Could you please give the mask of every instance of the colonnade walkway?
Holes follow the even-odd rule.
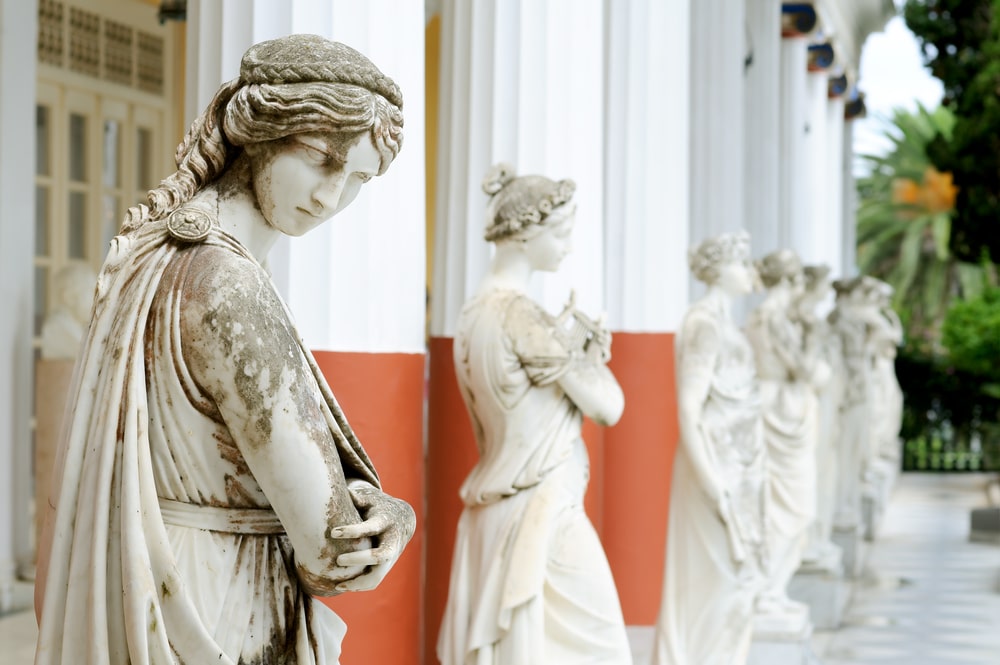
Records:
[[[868,555],[864,574],[854,586],[844,625],[839,630],[814,633],[814,650],[824,665],[1000,665],[1000,544],[969,542],[970,509],[986,505],[986,475],[901,474],[878,533]],[[36,633],[33,613],[26,607],[32,588],[26,584],[18,587],[26,610],[0,618],[0,665],[31,665]],[[635,665],[645,665],[653,628],[636,626],[630,630],[637,657]]]
[[[985,487],[990,476],[983,474],[927,474],[901,473],[874,543],[870,543],[863,575],[854,583],[843,626],[835,631],[816,631],[813,637],[813,649],[823,665],[1000,665],[1000,545],[969,542],[970,509],[987,505]],[[649,627],[630,627],[630,634],[637,665],[647,665],[653,630]]]
[[[981,474],[905,474],[901,475],[870,553],[862,579],[855,585],[843,627],[835,632],[816,634],[816,650],[825,665],[1000,665],[1000,543],[969,542],[971,508],[988,505],[985,489],[989,476]]]

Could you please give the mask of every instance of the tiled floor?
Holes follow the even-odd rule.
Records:
[[[855,588],[843,629],[814,635],[814,647],[824,665],[1000,665],[1000,545],[968,542],[969,510],[984,503],[985,476],[955,476],[908,474],[902,475],[867,563],[865,578]],[[0,618],[0,665],[31,665],[36,632],[33,613],[29,610]],[[646,665],[652,627],[629,627],[638,665]],[[26,584],[17,589],[25,607],[30,603],[31,586]]]
[[[986,498],[983,488],[985,476],[905,474],[895,492],[876,543],[869,557],[864,581],[855,588],[843,629],[830,634],[822,653],[824,665],[1000,665],[1000,545],[975,543],[968,541],[970,509],[984,504]]]
[[[844,626],[839,630],[813,633],[813,649],[824,665],[1000,665],[1000,545],[968,542],[970,509],[985,504],[986,475],[903,474],[895,491],[876,541],[870,551],[863,579],[854,587]],[[647,665],[653,634],[653,627],[629,627],[636,665]]]

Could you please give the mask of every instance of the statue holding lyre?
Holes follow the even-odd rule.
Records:
[[[625,404],[621,389],[607,366],[612,338],[601,319],[593,320],[576,309],[574,296],[558,316],[552,316],[525,294],[529,279],[534,271],[556,271],[569,250],[575,207],[571,200],[575,187],[571,180],[554,181],[541,176],[514,177],[511,167],[500,164],[484,180],[484,189],[491,197],[487,213],[486,239],[497,244],[494,259],[476,294],[465,304],[458,321],[454,350],[458,382],[473,425],[480,458],[459,491],[465,507],[458,524],[449,595],[438,643],[438,655],[443,665],[519,663],[525,665],[588,662],[631,664],[631,655],[615,586],[604,551],[583,508],[589,462],[580,431],[584,414],[604,426],[616,423]]]

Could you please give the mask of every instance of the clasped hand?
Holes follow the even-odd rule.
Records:
[[[339,555],[336,562],[338,566],[345,567],[365,566],[365,572],[357,576],[340,582],[336,587],[337,592],[372,590],[381,582],[398,559],[406,545],[414,534],[416,523],[415,513],[408,503],[385,493],[368,483],[361,481],[351,481],[348,488],[363,521],[356,524],[340,526],[330,530],[330,536],[340,539],[371,539],[373,547]]]

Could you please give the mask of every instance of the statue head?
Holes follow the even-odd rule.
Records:
[[[487,212],[485,239],[499,245],[515,243],[527,255],[534,269],[555,271],[570,249],[570,236],[575,213],[575,204],[571,200],[575,190],[575,183],[569,179],[555,181],[540,175],[516,176],[513,167],[508,164],[500,163],[491,168],[482,182],[483,191],[490,196]]]
[[[384,173],[398,152],[402,142],[402,97],[398,86],[363,55],[348,46],[313,35],[292,35],[252,45],[242,58],[239,77],[223,84],[202,114],[193,123],[176,152],[177,170],[148,195],[149,209],[131,208],[126,218],[125,231],[146,219],[161,219],[191,199],[200,189],[215,182],[244,154],[279,149],[284,142],[303,137],[314,137],[313,146],[324,151],[330,170],[343,165],[351,149],[367,136],[378,157],[377,174]]]
[[[799,299],[799,304],[804,310],[813,308],[827,296],[831,288],[831,283],[829,277],[831,271],[830,267],[824,264],[804,266],[802,270],[803,286]]]
[[[831,286],[829,276],[831,272],[831,268],[827,265],[823,264],[809,265],[803,267],[804,285],[806,291],[811,293],[817,292],[824,296]]]
[[[759,275],[765,287],[771,289],[781,284],[785,284],[797,287],[801,284],[803,278],[801,261],[796,253],[789,249],[780,249],[770,253],[755,263]]]
[[[738,231],[714,236],[703,241],[688,251],[688,262],[693,275],[700,281],[710,286],[719,286],[733,293],[750,293],[757,279],[756,272],[750,260],[750,237],[746,231]]]
[[[537,233],[543,228],[565,222],[576,210],[570,203],[575,190],[575,183],[569,179],[555,181],[540,175],[516,176],[513,166],[505,163],[498,163],[491,168],[484,178],[482,185],[483,191],[491,197],[487,207],[486,229],[484,234],[486,241],[497,242],[508,239],[524,239]]]

